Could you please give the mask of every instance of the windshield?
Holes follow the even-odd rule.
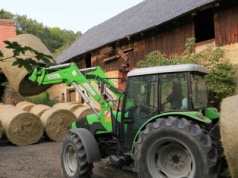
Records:
[[[198,74],[193,74],[191,75],[192,89],[192,101],[194,109],[197,109],[207,107],[207,92],[205,82],[205,76],[202,76]]]

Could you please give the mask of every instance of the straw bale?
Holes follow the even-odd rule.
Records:
[[[32,102],[25,101],[21,101],[17,103],[16,106],[16,107],[20,107],[19,106],[27,103],[31,103]]]
[[[238,168],[237,170],[238,161],[237,156],[238,158],[238,141],[237,137],[238,133],[238,114],[236,109],[238,108],[238,95],[234,96],[233,96],[223,99],[223,100],[221,104],[221,112],[220,125],[221,139],[222,145],[224,149],[224,153],[226,157],[230,170],[232,177],[233,178],[237,178],[238,176]]]
[[[41,104],[36,104],[38,105],[33,106],[30,111],[32,113],[38,116],[38,117],[42,117],[40,116],[47,110],[51,108],[50,106]]]
[[[7,139],[12,143],[19,146],[28,145],[38,142],[39,140],[43,135],[43,125],[40,119],[40,118],[33,114],[19,109],[11,105],[5,105],[5,107],[2,107],[0,111],[0,121],[2,122],[3,128],[3,134],[6,135]]]
[[[36,105],[33,103],[29,103],[31,102],[27,103],[23,103],[19,105],[16,105],[17,108],[22,110],[25,111],[29,112],[32,108],[33,107]]]
[[[6,59],[2,62],[0,62],[0,66],[3,72],[7,78],[10,84],[16,92],[17,92],[22,96],[30,96],[35,95],[41,93],[50,87],[52,85],[40,85],[40,86],[35,82],[33,82],[27,79],[28,73],[25,69],[26,68],[20,68],[16,66],[12,66],[12,64],[15,60],[15,58],[12,58],[13,54],[13,53],[12,49],[7,49],[4,45],[0,50],[1,50],[3,54]],[[50,55],[49,51],[46,47],[41,41],[40,39],[33,35],[29,34],[20,34],[22,35],[18,35],[8,41],[15,41],[24,46],[28,46],[36,50],[45,54]],[[31,57],[33,60],[37,60],[33,57],[33,53],[27,51],[24,55],[18,56],[24,59]]]
[[[0,110],[6,108],[7,106],[7,108],[10,107],[14,108],[16,107],[10,104],[0,104]],[[0,112],[1,112],[2,111],[0,111]]]
[[[43,113],[41,117],[40,117],[43,123],[45,130],[47,136],[52,140],[58,142],[62,141],[69,132],[68,129],[70,126],[76,119],[75,115],[70,111],[68,110],[62,109],[50,108]]]
[[[56,103],[53,107],[53,108],[60,109],[65,109],[70,111],[73,112],[78,109],[78,108],[82,106],[82,104],[78,104],[69,102],[70,103]]]
[[[78,120],[79,119],[80,119],[87,116],[91,114],[94,114],[94,111],[88,106],[83,106],[79,108],[73,112]],[[96,111],[98,111],[97,108]]]

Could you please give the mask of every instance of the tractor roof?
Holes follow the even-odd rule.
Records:
[[[196,72],[200,72],[206,74],[210,73],[209,72],[204,66],[196,64],[181,64],[177,65],[161,66],[152,67],[142,68],[138,68],[131,71],[127,74],[128,77],[135,76],[144,75],[157,74],[166,73],[183,72],[192,72],[192,71]]]

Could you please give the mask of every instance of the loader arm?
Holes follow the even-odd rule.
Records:
[[[95,67],[83,69],[78,69],[77,65],[74,62],[70,63],[58,65],[48,67],[36,67],[31,74],[28,79],[41,85],[64,83],[65,83],[69,86],[73,85],[85,101],[93,110],[102,124],[108,128],[108,124],[105,123],[104,112],[112,110],[109,101],[105,100],[97,90],[91,85],[91,81],[93,81],[99,85],[105,93],[107,88],[116,96],[117,96],[119,99],[123,92],[116,88],[114,84],[105,74],[100,67]],[[96,109],[92,106],[89,99],[85,95],[78,85],[80,85],[91,97],[95,99],[95,101],[99,103],[101,108],[101,113],[97,113]],[[106,129],[111,131],[111,128]]]

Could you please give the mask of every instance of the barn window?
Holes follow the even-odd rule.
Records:
[[[197,43],[200,42],[215,38],[214,25],[214,13],[212,8],[208,9],[207,9],[200,12],[195,16],[194,16],[195,34],[196,41]]]
[[[85,60],[86,68],[90,68],[91,66],[91,54],[89,54],[91,53],[87,54]]]

